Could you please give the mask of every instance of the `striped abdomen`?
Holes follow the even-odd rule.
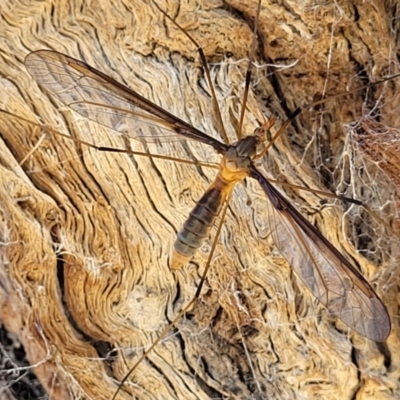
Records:
[[[233,188],[233,184],[228,184],[221,180],[219,174],[215,181],[207,190],[191,212],[188,218],[181,229],[177,234],[177,238],[174,244],[174,251],[172,257],[171,266],[174,270],[179,268],[194,255],[197,250],[202,244],[205,238],[207,237],[216,217],[218,216],[227,197]]]

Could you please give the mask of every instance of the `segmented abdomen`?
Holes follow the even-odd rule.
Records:
[[[217,177],[216,181],[212,184],[197,203],[181,229],[177,234],[177,238],[174,244],[174,251],[172,256],[171,267],[174,269],[178,269],[188,260],[192,257],[208,235],[209,232],[216,218],[219,214],[226,198],[230,191]]]

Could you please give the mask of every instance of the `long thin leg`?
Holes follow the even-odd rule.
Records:
[[[309,103],[299,107],[293,111],[286,121],[282,125],[269,142],[267,146],[255,157],[257,158],[261,158],[267,153],[269,149],[292,122],[304,109],[312,108],[314,106],[326,103],[338,98],[363,90],[368,89],[369,87],[378,85],[396,78],[400,77],[400,73],[386,78],[355,89],[348,91],[339,93],[335,95],[330,96],[324,99]],[[267,131],[269,128],[269,122],[265,123]]]
[[[358,200],[343,196],[339,196],[332,193],[327,192],[315,189],[313,189],[302,186],[297,185],[268,178],[268,181],[272,183],[277,184],[281,186],[285,186],[293,188],[304,191],[306,191],[322,195],[326,197],[333,198],[354,204],[363,206],[362,202]]]
[[[115,400],[117,395],[129,377],[138,366],[152,351],[157,345],[176,324],[188,310],[192,307],[195,302],[199,297],[207,274],[210,268],[212,259],[225,218],[230,200],[231,196],[230,194],[224,206],[214,239],[207,261],[206,266],[202,275],[201,279],[194,296],[192,300],[183,308],[173,320],[161,333],[158,337],[133,366],[123,378],[120,383],[118,387],[111,400]]]
[[[259,0],[258,3],[257,9],[254,26],[254,30],[252,44],[251,49],[249,55],[248,66],[246,72],[245,87],[243,96],[241,113],[239,122],[239,126],[237,134],[239,141],[242,137],[242,133],[244,118],[250,85],[251,75],[251,69],[254,59],[257,41],[257,35],[259,19],[261,8],[261,0]]]
[[[189,34],[173,19],[163,10],[159,6],[156,1],[152,0],[161,13],[177,27],[194,45],[199,54],[206,76],[207,81],[210,89],[212,97],[213,105],[221,132],[221,135],[225,143],[229,144],[229,139],[225,129],[220,110],[214,86],[212,82],[210,71],[206,60],[204,52],[201,46],[195,41],[193,37]]]
[[[400,232],[397,231],[369,207],[361,201],[351,198],[343,196],[339,196],[332,193],[327,192],[309,188],[306,187],[279,181],[273,179],[269,179],[268,178],[269,182],[277,184],[277,185],[291,187],[303,191],[305,191],[322,195],[325,197],[337,199],[346,202],[361,206],[380,224],[384,225],[389,231],[399,238],[400,238]]]
[[[135,151],[133,150],[113,148],[112,147],[98,146],[89,142],[69,136],[58,131],[52,129],[48,127],[44,127],[39,124],[12,113],[5,110],[0,109],[0,113],[8,115],[13,118],[16,118],[41,129],[49,132],[57,136],[63,137],[73,141],[77,143],[99,151],[105,152],[109,152],[124,153],[137,156],[142,156],[151,158],[155,158],[181,163],[215,169],[219,169],[219,165],[217,164],[208,163],[197,161],[181,159],[169,156],[162,155]],[[30,155],[38,148],[40,144],[43,140],[45,136],[42,136],[39,141],[35,146],[24,158],[21,162],[22,165]]]

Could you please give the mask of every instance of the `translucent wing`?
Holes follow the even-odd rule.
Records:
[[[212,146],[219,152],[225,149],[224,144],[200,131],[154,104],[137,93],[121,84],[99,71],[80,61],[57,52],[41,50],[29,54],[25,59],[26,68],[39,85],[66,105],[80,114],[89,119],[130,137],[147,141],[180,138],[199,141]],[[139,128],[144,124],[150,128],[145,130]]]
[[[391,323],[385,307],[371,286],[363,277],[332,244],[319,233],[266,179],[256,168],[252,167],[249,175],[258,180],[269,199],[267,203],[270,226],[275,245],[301,278],[304,283],[318,300],[328,308],[331,313],[340,319],[348,326],[367,338],[377,341],[384,341],[390,333]]]

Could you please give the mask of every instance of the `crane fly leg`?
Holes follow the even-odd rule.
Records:
[[[209,253],[205,268],[201,277],[201,279],[194,296],[187,304],[178,314],[173,320],[160,334],[157,338],[135,363],[129,370],[125,375],[119,384],[117,389],[114,394],[111,400],[115,400],[119,392],[129,377],[140,364],[153,350],[165,337],[168,333],[177,323],[185,314],[188,310],[189,311],[200,295],[208,272],[211,266],[212,257],[213,257],[221,230],[223,225],[228,208],[231,196],[230,194],[223,207],[222,213],[218,224],[217,229],[210,252]]]

